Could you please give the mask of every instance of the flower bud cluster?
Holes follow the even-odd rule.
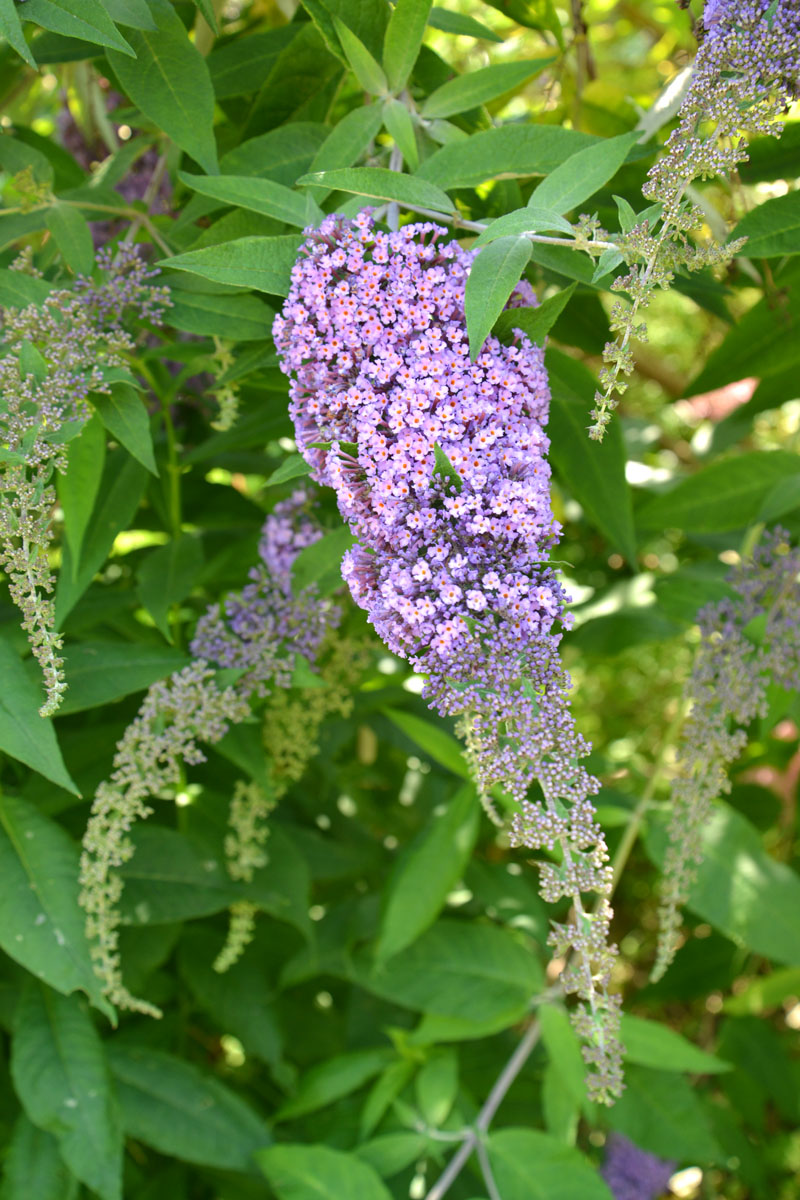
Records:
[[[72,289],[53,290],[40,305],[2,310],[0,326],[0,392],[4,401],[0,421],[0,473],[3,479],[0,504],[0,562],[8,578],[11,597],[22,613],[22,623],[43,674],[46,698],[40,714],[47,717],[56,711],[66,686],[60,654],[61,639],[54,629],[53,581],[48,560],[55,492],[51,484],[53,471],[66,469],[66,444],[92,415],[88,399],[91,392],[109,392],[104,369],[122,366],[134,342],[121,323],[132,318],[159,324],[168,293],[148,283],[155,271],[147,268],[132,247],[121,247],[112,258],[108,251],[98,254],[98,264],[106,277],[100,282],[78,277]]]
[[[547,420],[550,393],[542,351],[517,332],[510,346],[491,336],[471,361],[464,312],[465,285],[474,255],[446,238],[446,230],[431,223],[412,224],[390,234],[377,230],[368,211],[351,221],[333,214],[308,235],[292,274],[290,294],[273,330],[283,369],[292,378],[290,397],[297,442],[317,481],[334,487],[341,513],[359,540],[344,558],[343,573],[352,594],[386,644],[426,676],[425,695],[440,713],[458,716],[482,792],[498,784],[520,810],[514,833],[520,845],[562,847],[566,874],[560,883],[547,874],[544,885],[550,899],[568,895],[580,906],[580,889],[607,892],[606,849],[588,798],[598,785],[576,762],[587,750],[573,723],[567,700],[568,682],[558,662],[556,621],[565,622],[565,595],[546,559],[560,531],[550,509]],[[592,1013],[588,1052],[615,1045],[616,1005],[600,992],[608,978],[604,957],[600,968],[587,957],[600,942],[574,925],[567,937],[584,964],[577,991]],[[536,303],[529,285],[522,282],[511,304]],[[543,800],[529,803],[527,791],[537,780]],[[607,931],[607,919],[599,916],[593,929]]]
[[[730,791],[728,771],[747,743],[747,726],[756,718],[768,716],[768,690],[771,684],[792,692],[800,687],[800,549],[790,546],[786,532],[777,528],[729,577],[734,597],[703,608],[697,616],[702,638],[685,694],[691,706],[681,734],[678,752],[678,770],[671,786],[669,844],[664,863],[661,889],[660,934],[653,979],[661,978],[674,957],[681,926],[680,909],[686,903],[702,857],[702,835],[716,798]]]

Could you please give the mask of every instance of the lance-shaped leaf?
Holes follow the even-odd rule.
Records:
[[[444,118],[464,112],[517,89],[534,77],[555,60],[551,57],[517,62],[500,63],[460,76],[441,85],[422,104],[422,115],[426,118]]]
[[[388,26],[385,35],[383,53],[383,65],[390,89],[394,93],[398,93],[405,87],[418,56],[431,8],[431,0],[395,0]]]
[[[411,206],[418,206],[446,213],[453,212],[453,203],[442,189],[418,177],[401,173],[378,167],[353,167],[315,173],[302,176],[297,183],[332,190],[342,190],[372,199],[397,202]]]
[[[475,360],[495,322],[503,309],[531,256],[531,243],[523,237],[505,237],[492,242],[482,250],[472,264],[465,291],[465,309],[471,358]]]

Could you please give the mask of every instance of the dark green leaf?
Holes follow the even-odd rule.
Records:
[[[91,272],[94,262],[94,251],[91,232],[85,218],[77,208],[60,202],[50,207],[46,214],[47,228],[55,241],[62,257],[69,268],[76,274],[87,275]]]
[[[235,1171],[246,1171],[251,1167],[253,1153],[271,1142],[267,1126],[247,1103],[223,1083],[189,1063],[160,1051],[113,1041],[108,1045],[111,1068],[116,1080],[126,1134],[165,1154],[188,1162]]]
[[[436,89],[422,104],[422,115],[426,118],[446,118],[486,103],[509,92],[517,90],[556,60],[552,57],[495,64],[457,77]]]
[[[36,63],[24,36],[18,10],[14,0],[0,0],[0,33],[30,66],[35,67]]]
[[[307,476],[312,470],[300,454],[292,454],[286,458],[282,464],[265,480],[265,486],[275,486],[299,477]]]
[[[246,176],[220,175],[203,177],[179,172],[181,180],[196,191],[226,204],[235,205],[273,217],[284,223],[301,228],[322,221],[323,213],[312,199],[271,180]]]
[[[362,88],[373,96],[382,96],[388,93],[388,84],[384,72],[369,50],[347,24],[334,15],[332,19],[337,37],[345,57]]]
[[[527,307],[506,309],[500,314],[493,328],[493,333],[502,340],[509,339],[515,329],[521,330],[533,344],[542,346],[548,334],[571,298],[577,285],[573,284],[545,300],[535,307]]]
[[[712,1074],[731,1071],[731,1064],[696,1047],[678,1032],[665,1025],[628,1014],[622,1014],[621,1039],[625,1048],[625,1057],[629,1062],[668,1071],[688,1072],[698,1074]]]
[[[413,172],[419,166],[419,155],[416,138],[415,126],[408,109],[401,101],[394,99],[389,99],[383,102],[383,119],[385,128],[395,143],[403,157],[404,162],[408,164]]]
[[[641,136],[640,131],[633,131],[601,142],[578,151],[547,176],[532,194],[530,203],[536,206],[554,209],[561,213],[569,211],[590,197],[614,176],[625,160],[629,151]]]
[[[94,393],[91,400],[110,434],[139,462],[152,474],[158,476],[153,450],[152,438],[147,410],[137,390],[130,384],[123,382],[112,383],[109,393]]]
[[[237,342],[262,340],[269,337],[275,312],[258,297],[245,294],[225,294],[190,291],[172,286],[171,293],[172,302],[166,320],[173,328],[205,336],[215,336]],[[187,275],[177,277],[193,281],[199,277]]]
[[[85,535],[101,482],[106,455],[106,432],[101,420],[95,416],[85,424],[79,437],[71,441],[67,454],[67,471],[59,475],[57,482],[59,499],[64,515],[65,534],[70,547],[73,565],[79,560]]]
[[[497,1187],[504,1200],[613,1200],[612,1194],[597,1172],[577,1150],[544,1133],[530,1129],[507,1128],[491,1134],[488,1144],[489,1156]]]
[[[383,64],[390,90],[396,94],[405,87],[418,56],[431,8],[431,0],[395,0],[384,40]]]
[[[11,1067],[15,1088],[32,1122],[56,1136],[61,1155],[74,1174],[104,1200],[121,1200],[123,1143],[120,1116],[102,1042],[83,1003],[77,996],[62,996],[34,980],[25,988],[15,1014]]]
[[[181,652],[160,646],[155,647],[131,643],[91,641],[69,645],[64,655],[68,689],[59,711],[59,716],[103,706],[146,688],[185,666],[189,660]]]
[[[552,404],[548,432],[551,442],[551,457],[558,473],[586,512],[588,518],[631,563],[636,562],[636,550],[630,493],[625,477],[625,453],[617,424],[612,423],[602,443],[590,442],[586,433],[588,415],[592,407],[595,384],[592,375],[583,365],[551,347],[546,356],[552,395]]]
[[[445,146],[430,157],[421,167],[417,176],[445,188],[473,187],[501,174],[521,177],[549,173],[575,153],[597,141],[589,135],[556,126],[542,125],[507,125],[475,134],[466,141]]]
[[[119,32],[99,0],[27,0],[22,15],[25,20],[34,21],[43,28],[68,36],[83,39],[111,49],[122,58],[127,58],[134,53],[129,43]]]
[[[341,564],[343,555],[355,542],[354,537],[346,527],[339,527],[300,551],[292,566],[292,586],[296,594],[314,583],[319,589],[321,594],[329,594],[341,585]]]
[[[419,747],[425,755],[459,777],[470,779],[470,773],[459,742],[449,733],[429,721],[403,710],[387,708],[383,710],[385,716]]]
[[[132,924],[159,924],[212,914],[221,911],[241,897],[241,891],[236,888],[218,860],[175,831],[159,826],[148,825],[134,830],[133,836],[136,852],[120,871],[126,884],[120,905],[124,922]]]
[[[341,1200],[345,1197],[361,1200],[391,1200],[391,1196],[372,1167],[354,1155],[322,1145],[304,1144],[282,1144],[259,1152],[255,1157],[279,1200]]]
[[[532,245],[526,237],[501,237],[481,250],[472,264],[466,286],[464,304],[471,358],[476,359],[494,324],[507,302],[530,258]]]
[[[658,1071],[639,1066],[629,1066],[626,1072],[626,1086],[622,1095],[609,1110],[608,1120],[612,1127],[646,1150],[665,1158],[704,1163],[718,1160],[719,1149],[712,1134],[707,1116],[699,1098],[686,1079],[676,1076],[674,1072]]]
[[[381,1071],[395,1058],[394,1052],[388,1047],[361,1050],[331,1058],[310,1069],[302,1078],[296,1092],[279,1109],[275,1116],[275,1121],[290,1120],[317,1110],[357,1090]]]
[[[217,283],[231,284],[277,295],[286,295],[289,289],[291,269],[295,262],[302,237],[297,234],[275,237],[247,237],[223,244],[188,252],[163,261],[160,265],[176,270],[186,271]]]
[[[250,34],[246,37],[234,40],[213,49],[207,60],[209,70],[217,101],[258,92],[278,57],[294,39],[298,31],[294,23]]]
[[[63,1200],[76,1200],[79,1183],[61,1158],[56,1137],[33,1124],[23,1112],[15,1124],[4,1161],[3,1182],[0,1192],[0,1200]]]
[[[132,60],[113,50],[108,56],[116,76],[132,102],[171,139],[210,173],[217,171],[217,155],[213,128],[214,108],[214,93],[206,61],[190,40],[181,20],[168,0],[151,0],[151,9],[156,25],[153,31],[131,30],[127,36],[135,56]]]
[[[730,241],[745,237],[747,241],[739,253],[752,258],[767,258],[800,253],[800,192],[795,191],[766,201],[745,215],[730,235]]]
[[[173,635],[169,620],[170,610],[191,592],[203,568],[203,554],[201,541],[195,535],[185,534],[150,552],[138,570],[139,593],[143,604],[166,639],[172,643]]]
[[[39,773],[52,782],[76,795],[80,794],[65,766],[51,720],[38,716],[42,699],[38,680],[26,671],[11,643],[4,638],[0,638],[0,673],[4,684],[0,692],[0,749]]]

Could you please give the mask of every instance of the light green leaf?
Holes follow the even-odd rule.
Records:
[[[154,31],[132,30],[128,36],[135,58],[129,59],[113,50],[108,54],[111,65],[123,89],[140,111],[209,173],[217,171],[217,155],[213,127],[215,99],[207,62],[191,41],[181,20],[168,0],[151,0],[151,10],[157,27]]]
[[[562,313],[578,285],[572,284],[534,307],[513,308],[504,310],[498,318],[492,332],[502,340],[510,338],[514,329],[520,329],[533,344],[542,346],[550,330]]]
[[[190,534],[183,534],[180,538],[174,539],[149,553],[137,573],[140,598],[160,631],[169,642],[173,642],[173,633],[169,621],[170,610],[191,592],[203,568],[203,555],[202,544],[199,538]]]
[[[43,28],[69,37],[82,39],[109,48],[123,59],[135,53],[129,43],[118,31],[99,0],[27,0],[22,15],[24,20],[35,22]]]
[[[563,1007],[551,1003],[539,1006],[538,1013],[542,1034],[542,1038],[551,1062],[557,1069],[566,1090],[573,1101],[579,1105],[586,1099],[585,1070],[579,1043],[568,1015]]]
[[[256,1153],[256,1159],[279,1200],[342,1200],[346,1197],[355,1200],[391,1200],[391,1195],[374,1169],[355,1155],[323,1145],[305,1144],[282,1144]]]
[[[551,56],[546,58],[496,64],[457,77],[440,86],[424,101],[421,112],[425,118],[445,118],[484,104],[509,92],[517,90],[556,60]]]
[[[70,1200],[76,1200],[79,1183],[60,1156],[57,1139],[51,1134],[33,1124],[23,1111],[15,1123],[3,1165],[3,1182],[0,1188],[0,1200]]]
[[[158,265],[173,270],[183,270],[218,283],[230,284],[276,295],[287,295],[290,284],[290,276],[302,239],[301,235],[286,235],[275,237],[247,237],[178,255],[163,261]]]
[[[558,1063],[551,1057],[546,1065],[542,1082],[541,1097],[545,1128],[549,1134],[565,1145],[574,1146],[576,1139],[581,1107],[571,1094],[562,1074]]]
[[[309,167],[310,172],[317,174],[328,170],[349,167],[358,160],[379,131],[382,123],[382,109],[380,105],[374,104],[357,108],[350,112],[337,123],[317,151]]]
[[[39,717],[39,709],[42,702],[38,680],[27,672],[12,644],[4,638],[0,638],[0,675],[4,681],[0,694],[0,750],[30,767],[52,782],[76,795],[80,795],[64,764],[51,719]]]
[[[300,454],[291,454],[284,461],[265,481],[265,486],[275,486],[299,477],[307,476],[312,470]]]
[[[109,393],[93,393],[92,402],[107,430],[124,448],[154,476],[159,474],[155,461],[149,417],[145,406],[137,390],[124,381],[111,384]]]
[[[31,304],[41,306],[52,289],[52,284],[45,280],[30,276],[23,272],[12,270],[8,268],[0,268],[0,306],[22,309]]]
[[[123,1140],[120,1118],[103,1044],[83,1003],[77,996],[62,996],[33,980],[25,989],[16,1010],[11,1055],[11,1070],[16,1090],[31,1121],[56,1136],[61,1154],[71,1171],[104,1200],[121,1200]]]
[[[629,151],[641,136],[640,131],[636,131],[608,139],[579,151],[549,174],[533,192],[529,203],[538,207],[552,208],[561,213],[569,211],[590,197],[610,180],[617,172],[625,160]]]
[[[690,533],[711,533],[743,528],[756,519],[767,496],[780,481],[797,475],[798,463],[796,455],[787,451],[757,452],[753,451],[731,458],[717,460],[680,482],[677,486],[646,501],[637,513],[637,524],[644,529],[681,528]]]
[[[531,953],[508,930],[492,925],[482,925],[446,919],[440,920],[413,943],[383,964],[373,964],[370,970],[359,970],[357,978],[362,986],[403,1006],[446,1017],[464,1018],[471,1022],[499,1020],[511,1024],[524,1013],[542,981],[541,967]]]
[[[466,286],[464,303],[471,358],[475,360],[491,330],[517,284],[530,258],[532,245],[527,239],[519,237],[502,237],[482,249],[472,264]]]
[[[659,1156],[704,1164],[719,1159],[720,1151],[711,1131],[706,1110],[688,1081],[672,1072],[654,1070],[639,1066],[628,1066],[625,1076],[625,1088],[622,1095],[608,1111],[608,1121],[612,1128],[623,1134],[641,1148]]]
[[[36,63],[24,36],[18,9],[14,0],[0,0],[0,33],[9,43],[16,52],[32,67],[36,68]]]
[[[18,798],[5,796],[0,799],[0,944],[8,954],[38,978],[64,994],[79,990],[85,991],[94,1005],[112,1017],[113,1011],[101,995],[99,982],[94,972],[85,933],[85,913],[77,903],[78,849],[63,829],[28,803]]]
[[[395,0],[388,26],[385,34],[383,52],[383,66],[391,91],[396,94],[405,87],[418,56],[427,24],[432,0]]]
[[[406,947],[431,925],[439,914],[449,893],[461,877],[474,847],[480,823],[480,807],[474,787],[468,783],[456,793],[443,814],[434,815],[400,862],[388,884],[376,953],[377,960],[381,963]]]
[[[633,564],[637,559],[630,493],[625,476],[625,453],[618,424],[612,423],[602,443],[590,442],[586,434],[588,415],[592,406],[595,386],[594,378],[585,366],[551,347],[545,357],[550,379],[552,402],[548,431],[551,442],[551,459],[569,489],[584,509],[590,522]]]
[[[497,43],[503,43],[503,37],[471,17],[435,5],[430,12],[428,20],[428,26],[458,36],[468,36]]]
[[[187,665],[188,660],[182,652],[165,647],[117,642],[90,641],[68,645],[64,655],[68,689],[59,711],[59,716],[104,706],[145,688]]]
[[[418,1073],[415,1080],[415,1092],[416,1100],[425,1122],[431,1128],[440,1128],[448,1118],[458,1093],[459,1077],[459,1066],[457,1053],[453,1049],[447,1048],[434,1054],[424,1065]]]
[[[343,526],[332,531],[300,551],[292,565],[292,587],[296,594],[312,584],[316,585],[322,595],[327,595],[342,585],[341,564],[343,555],[355,542],[354,536]]]
[[[512,212],[493,220],[474,242],[476,248],[504,236],[529,232],[536,233],[558,231],[573,237],[573,228],[566,220],[553,210],[531,206]]]
[[[470,772],[458,740],[445,730],[425,719],[404,710],[388,708],[383,710],[384,715],[422,750],[425,756],[430,758],[461,778],[470,779]]]
[[[293,1119],[324,1107],[360,1088],[395,1059],[395,1052],[387,1047],[357,1051],[333,1057],[314,1066],[304,1074],[295,1093],[278,1110],[274,1118],[276,1122]]]
[[[621,1039],[625,1048],[624,1056],[628,1062],[668,1071],[687,1072],[701,1074],[713,1074],[732,1070],[731,1064],[696,1047],[678,1032],[663,1024],[627,1014],[622,1014]]]
[[[400,100],[390,99],[383,103],[383,114],[384,126],[401,153],[404,161],[411,167],[412,171],[417,169],[419,162],[419,156],[416,139],[414,124],[408,109]]]
[[[416,205],[446,213],[453,212],[453,206],[448,196],[439,188],[415,176],[403,174],[379,167],[354,167],[331,170],[302,176],[298,183],[329,190],[342,190],[371,199],[394,201],[412,206]]]
[[[361,1160],[367,1163],[383,1178],[390,1178],[423,1157],[428,1144],[427,1139],[422,1135],[409,1132],[399,1132],[382,1135],[356,1147],[355,1152]]]
[[[800,966],[775,971],[766,976],[759,976],[752,980],[745,989],[734,996],[727,997],[723,1005],[723,1010],[736,1016],[751,1015],[758,1015],[780,1006],[786,997],[799,995],[800,991]]]
[[[547,174],[575,153],[597,142],[592,136],[557,126],[510,124],[474,134],[467,140],[444,146],[423,163],[417,176],[447,189],[473,187],[501,175],[519,177]]]
[[[613,1200],[612,1194],[596,1170],[579,1151],[544,1133],[530,1129],[507,1128],[491,1134],[488,1144],[489,1156],[497,1188],[504,1200]]]
[[[165,321],[174,328],[205,336],[216,336],[238,342],[262,340],[269,337],[275,312],[259,298],[248,294],[224,294],[187,290],[173,286],[171,290],[172,302]],[[178,275],[179,280],[195,281],[198,276]]]
[[[101,482],[106,454],[106,431],[99,417],[94,416],[84,426],[79,437],[71,440],[67,453],[67,471],[57,477],[58,494],[64,517],[65,535],[70,547],[73,564],[79,560],[85,535]]]
[[[321,221],[324,215],[312,199],[271,180],[247,176],[224,175],[200,176],[179,172],[182,181],[197,192],[222,202],[265,214],[290,225],[301,228]]]
[[[725,804],[718,804],[704,827],[700,848],[704,856],[688,902],[690,908],[735,943],[780,963],[800,965],[800,878],[790,867],[770,857],[764,850],[757,830],[741,815]],[[648,852],[659,865],[663,860],[667,837],[663,826],[654,824],[646,840]]]
[[[254,1151],[271,1143],[271,1137],[266,1125],[250,1105],[220,1081],[189,1063],[159,1050],[112,1041],[108,1046],[111,1068],[116,1080],[125,1133],[172,1158],[200,1165],[245,1172],[251,1167]]]
[[[364,44],[341,19],[333,15],[333,23],[345,57],[362,88],[371,95],[384,97],[388,92],[388,85],[386,77],[381,67]]]
[[[753,258],[766,258],[800,253],[800,192],[794,191],[766,201],[745,215],[730,235],[730,242],[746,236],[747,241],[738,253]]]
[[[63,203],[58,203],[49,207],[46,213],[47,228],[55,241],[61,255],[68,267],[76,274],[87,275],[91,272],[94,262],[94,251],[91,232],[85,218],[77,208]]]
[[[781,478],[766,495],[757,516],[758,521],[769,523],[800,507],[800,474]]]

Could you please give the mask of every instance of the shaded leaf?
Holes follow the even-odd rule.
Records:
[[[507,309],[500,314],[493,328],[493,333],[502,340],[511,337],[513,329],[520,329],[534,345],[543,345],[546,337],[571,298],[577,285],[573,284],[533,307],[526,307]]]
[[[161,646],[151,646],[121,642],[89,641],[70,645],[65,652],[65,667],[68,689],[59,711],[61,716],[110,704],[132,693],[142,690],[185,666],[189,661],[182,652]]]
[[[390,1194],[373,1168],[353,1154],[321,1145],[297,1144],[282,1144],[259,1152],[255,1157],[279,1200],[341,1200],[345,1197],[361,1200],[391,1200]]]
[[[63,203],[57,203],[48,208],[46,215],[47,228],[58,246],[59,252],[69,268],[76,274],[88,275],[91,271],[94,263],[94,250],[90,228],[85,218],[77,208]]]
[[[23,1112],[15,1123],[3,1165],[3,1182],[0,1188],[0,1200],[30,1200],[31,1196],[38,1200],[75,1200],[79,1185],[78,1181],[64,1162],[59,1152],[58,1143],[53,1135],[33,1124]]]
[[[794,191],[768,200],[746,214],[731,233],[729,242],[746,236],[747,240],[739,253],[754,258],[766,258],[800,253],[800,192]]]
[[[136,389],[127,382],[111,383],[110,393],[94,393],[91,400],[103,423],[114,438],[139,462],[152,474],[158,476],[158,470],[155,462],[149,417],[144,403]]]
[[[137,572],[139,594],[143,604],[152,617],[157,627],[169,642],[174,641],[169,621],[169,614],[172,607],[187,597],[201,574],[204,562],[202,544],[199,538],[191,534],[184,534],[149,553]]]
[[[608,1111],[609,1124],[643,1149],[665,1158],[704,1163],[717,1160],[720,1152],[711,1130],[706,1112],[698,1096],[687,1080],[670,1072],[654,1070],[640,1066],[628,1066],[625,1078],[626,1085],[622,1095]]]
[[[83,427],[80,436],[70,442],[67,452],[67,471],[57,477],[58,496],[64,515],[64,526],[66,538],[70,548],[73,568],[79,561],[86,532],[101,483],[106,456],[106,433],[102,422],[98,416],[94,416]]]
[[[595,1169],[577,1150],[544,1133],[529,1129],[506,1128],[491,1134],[488,1143],[489,1156],[497,1187],[504,1200],[613,1200],[612,1194]]]
[[[731,1064],[696,1047],[678,1032],[665,1025],[628,1014],[622,1014],[621,1039],[625,1048],[625,1058],[630,1062],[663,1070],[707,1074],[725,1072],[732,1069]]]
[[[335,1056],[314,1066],[304,1074],[295,1093],[280,1107],[275,1115],[274,1121],[290,1120],[317,1110],[357,1090],[386,1067],[395,1057],[394,1051],[388,1047],[355,1051],[351,1053]]]
[[[0,750],[30,767],[52,782],[76,795],[81,795],[65,767],[51,719],[39,717],[39,710],[42,700],[38,679],[28,674],[12,644],[4,638],[0,638],[0,674],[4,683],[0,695]]]

